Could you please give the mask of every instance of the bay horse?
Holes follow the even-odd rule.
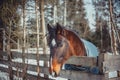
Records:
[[[47,26],[48,28],[49,33],[50,37],[48,38],[52,39],[48,41],[50,42],[48,42],[50,47],[50,62],[49,60],[50,66],[50,70],[49,68],[50,74],[52,74],[56,77],[58,76],[63,65],[71,56],[87,56],[85,47],[83,43],[76,33],[71,30],[69,30],[63,27],[59,24],[57,22],[57,25],[53,28],[49,25]],[[54,41],[54,45],[53,43]]]

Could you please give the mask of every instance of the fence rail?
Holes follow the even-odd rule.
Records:
[[[66,63],[67,64],[81,65],[93,67],[98,67],[100,71],[101,69],[102,75],[89,73],[90,72],[80,71],[64,70],[63,69],[60,73],[60,77],[66,78],[72,80],[120,80],[120,55],[116,56],[104,54],[103,54],[101,55],[100,55],[98,59],[91,57],[78,57],[74,56],[69,59]],[[13,74],[17,76],[16,74],[19,74],[19,77],[21,77],[23,73],[24,68],[25,70],[25,65],[27,66],[27,74],[26,78],[28,79],[37,80],[37,75],[31,74],[30,75],[29,71],[36,72],[37,74],[37,67],[39,67],[35,64],[27,63],[27,60],[25,64],[23,64],[22,62],[15,61],[15,59],[22,58],[22,54],[19,52],[11,51],[12,61],[8,61],[7,52],[0,51],[0,55],[2,55],[2,57],[0,59],[0,64],[6,65],[7,67],[0,66],[0,70],[4,72],[8,72],[9,70],[8,66],[9,67],[12,67],[13,73]],[[44,74],[49,75],[49,66],[45,67],[42,65],[40,65],[40,73]],[[46,54],[39,54],[40,58],[39,57],[39,61],[48,61],[49,59],[49,54],[45,55]],[[36,60],[36,54],[32,53],[26,53],[26,60],[33,59],[31,60]],[[110,77],[110,72],[113,72],[111,71],[116,71],[116,76]],[[40,80],[49,80],[47,79],[43,77],[42,76]],[[18,69],[20,70],[17,70]]]

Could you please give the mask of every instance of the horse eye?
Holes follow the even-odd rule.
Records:
[[[59,57],[59,58],[58,62],[61,63],[63,59],[63,56]]]
[[[62,47],[63,45],[63,43],[60,39],[58,42],[57,40],[57,45],[58,47]]]
[[[59,47],[62,47],[64,45],[61,43],[60,42]]]
[[[58,45],[58,47],[62,47],[63,46],[62,42],[59,42]]]

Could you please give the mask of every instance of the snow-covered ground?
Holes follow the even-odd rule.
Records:
[[[5,73],[0,71],[0,80],[9,80],[8,75],[8,73]]]

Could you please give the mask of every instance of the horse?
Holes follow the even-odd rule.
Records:
[[[53,72],[51,68],[52,68],[52,61],[51,61],[54,51],[53,51],[55,44],[55,36],[56,32],[55,34],[56,30],[56,27],[52,26],[49,24],[47,24],[48,33],[47,38],[47,42],[50,49],[50,53],[49,64],[50,68],[49,69],[50,74],[52,74],[52,72]]]
[[[63,65],[71,56],[87,56],[85,47],[82,41],[78,36],[76,33],[71,30],[67,30],[69,29],[63,27],[59,24],[57,23],[58,24],[54,27],[56,28],[52,28],[49,24],[48,26],[48,30],[51,38],[49,39],[52,39],[49,45],[50,45],[50,62],[49,60],[50,64],[50,70],[49,68],[50,74],[52,74],[56,77],[58,76]],[[53,44],[51,47],[51,43],[52,45],[53,43],[51,42],[54,41],[54,46]]]

